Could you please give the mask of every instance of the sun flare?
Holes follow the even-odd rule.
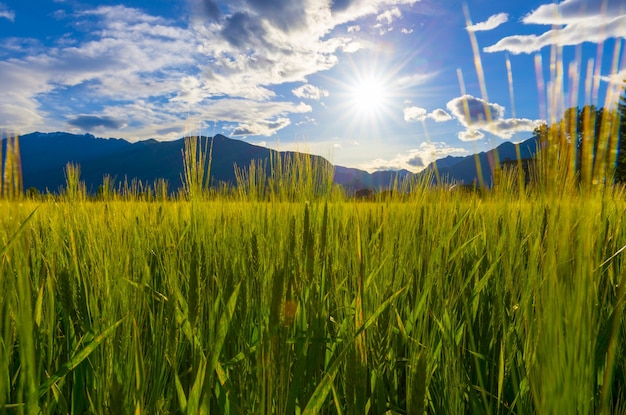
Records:
[[[352,98],[355,108],[361,113],[368,115],[376,114],[378,112],[385,106],[386,96],[386,91],[385,86],[381,79],[373,77],[359,79],[354,85],[352,89]]]

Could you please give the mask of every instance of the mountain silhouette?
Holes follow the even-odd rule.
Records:
[[[485,185],[490,187],[493,183],[493,170],[495,166],[496,152],[500,163],[518,159],[517,151],[514,143],[508,142],[504,142],[497,147],[488,151],[461,157],[454,157],[450,156],[436,161],[430,164],[425,171],[434,171],[436,165],[439,175],[443,181],[469,185],[474,183],[478,183],[478,172],[476,159],[478,159],[478,164],[482,172]],[[533,158],[537,151],[539,143],[538,136],[534,136],[518,144],[519,148],[519,158],[522,160]]]
[[[118,183],[135,179],[151,185],[158,179],[168,180],[170,192],[182,187],[184,139],[172,141],[159,141],[152,139],[133,143],[117,138],[97,138],[90,134],[79,135],[61,132],[51,133],[34,132],[19,137],[24,189],[33,187],[41,191],[59,192],[65,184],[65,167],[68,162],[80,165],[80,177],[89,193],[95,193],[107,174]],[[211,184],[223,182],[235,185],[236,181],[234,165],[245,169],[254,160],[263,160],[297,154],[293,152],[280,152],[223,136],[218,134],[212,138]],[[400,181],[418,176],[406,170],[367,172],[359,169],[334,166],[334,182],[344,187],[349,194],[361,188],[383,190],[392,186],[395,180]],[[436,162],[441,177],[449,181],[470,184],[477,178],[475,155],[463,157],[447,157]],[[505,142],[495,149],[477,154],[486,183],[490,185],[492,178],[490,163],[493,164],[494,152],[498,151],[501,160],[517,158],[513,143]],[[530,158],[536,151],[538,138],[534,137],[520,144],[521,158]],[[320,156],[309,155],[314,162],[330,163]],[[431,163],[424,172],[433,171],[435,163]],[[211,138],[201,137],[202,143]]]

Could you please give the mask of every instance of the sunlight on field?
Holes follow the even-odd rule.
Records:
[[[389,191],[351,195],[334,185],[332,165],[297,154],[235,167],[236,186],[209,187],[213,146],[209,140],[190,136],[185,140],[183,187],[174,192],[162,182],[117,188],[107,176],[97,194],[88,194],[80,178],[80,166],[67,164],[65,189],[59,194],[23,193],[18,139],[11,137],[3,148],[0,239],[0,412],[35,414],[78,413],[369,414],[527,414],[626,413],[625,305],[626,189],[615,181],[626,161],[620,158],[619,143],[624,126],[620,106],[603,112],[593,108],[567,112],[536,129],[542,147],[535,159],[506,168],[494,160],[494,182],[462,186],[431,175],[390,183]],[[386,106],[383,80],[364,78],[354,85],[353,98],[363,116],[375,117]],[[555,50],[554,81],[545,99],[554,110],[564,81]],[[470,32],[480,86],[487,104],[487,89],[474,33]],[[460,89],[465,90],[463,74],[459,71]],[[509,89],[513,93],[509,60]],[[610,97],[621,95],[617,86]]]

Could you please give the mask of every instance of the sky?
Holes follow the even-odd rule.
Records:
[[[139,0],[0,0],[0,135],[61,131],[137,141],[147,139],[174,140],[188,134],[221,135],[281,150],[299,150],[326,156],[333,164],[369,170],[406,169],[417,172],[436,159],[488,150],[508,140],[518,143],[530,137],[536,125],[558,118],[565,108],[590,103],[600,106],[613,106],[626,77],[626,0],[506,1],[476,0]]]

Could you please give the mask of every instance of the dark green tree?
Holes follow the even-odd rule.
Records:
[[[619,150],[615,173],[615,181],[619,183],[626,183],[626,80],[624,80],[624,87],[622,95],[620,97],[617,108],[617,113],[620,118],[619,137]]]
[[[626,182],[626,94],[620,97],[619,105],[616,110],[608,110],[591,105],[570,108],[565,111],[561,120],[549,127],[546,123],[535,129],[535,134],[539,137],[544,157],[549,158],[547,171],[542,174],[559,175],[558,180],[571,179],[584,187],[606,183],[606,177],[614,177],[616,182]]]

